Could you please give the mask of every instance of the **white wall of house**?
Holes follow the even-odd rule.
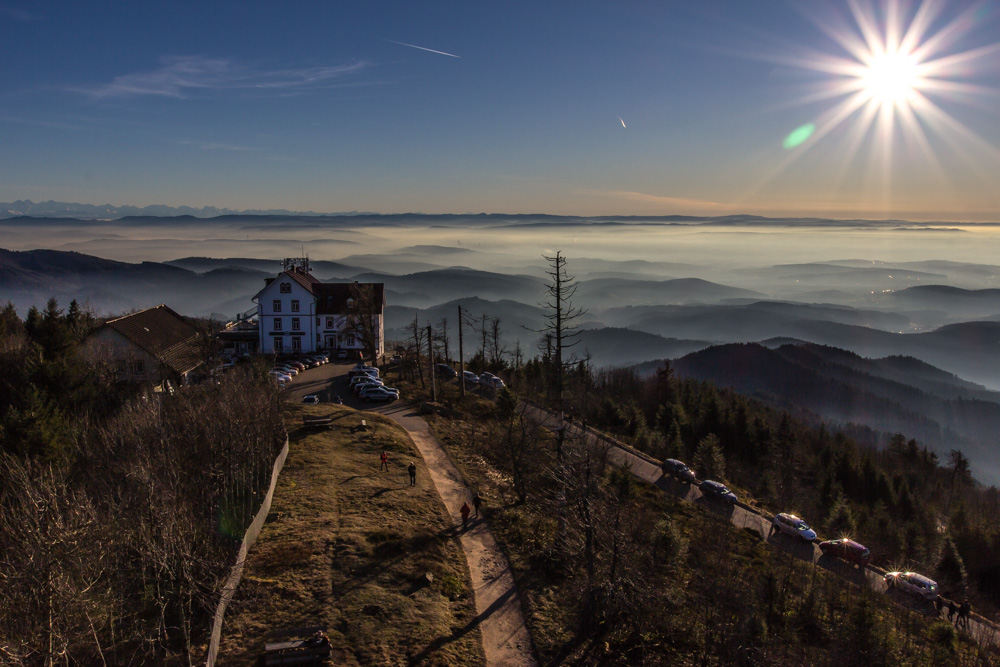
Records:
[[[258,295],[260,350],[262,354],[302,352],[313,352],[317,350],[315,317],[316,301],[312,294],[299,284],[282,274],[263,289]]]

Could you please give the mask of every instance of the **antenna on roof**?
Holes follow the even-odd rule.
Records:
[[[285,258],[283,261],[283,270],[296,272],[304,274],[311,272],[308,257],[299,257],[297,258]]]

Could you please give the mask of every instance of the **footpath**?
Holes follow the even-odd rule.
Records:
[[[484,519],[481,514],[478,519],[470,518],[468,530],[460,533],[460,542],[468,563],[474,592],[477,615],[472,624],[478,624],[483,640],[483,646],[487,663],[491,667],[503,667],[536,666],[530,637],[513,577],[506,559]],[[393,403],[378,411],[395,421],[408,432],[423,458],[432,482],[456,524],[461,522],[460,509],[464,502],[471,505],[472,495],[463,478],[448,456],[443,446],[431,432],[426,421],[419,416],[414,407]]]

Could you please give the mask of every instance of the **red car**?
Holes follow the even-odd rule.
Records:
[[[820,542],[819,547],[824,554],[842,559],[848,562],[856,564],[863,567],[869,563],[871,558],[869,549],[857,542],[849,539],[839,539]]]

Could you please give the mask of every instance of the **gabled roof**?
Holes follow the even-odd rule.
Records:
[[[357,297],[357,289],[372,288],[374,298],[373,311],[380,314],[384,307],[385,297],[384,283],[319,283],[313,286],[313,293],[317,300],[317,307],[316,311],[317,315],[346,314],[354,311],[347,306],[348,299]]]
[[[201,364],[200,346],[198,342],[199,332],[181,316],[165,305],[161,305],[108,321],[103,325],[114,330],[172,370],[180,374],[187,373]]]

